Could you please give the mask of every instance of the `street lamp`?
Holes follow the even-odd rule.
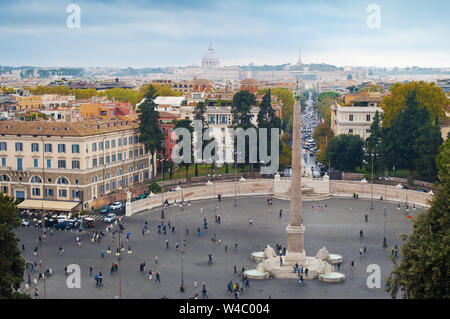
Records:
[[[164,209],[164,164],[165,158],[164,160],[164,155],[162,155],[162,158],[157,160],[158,161],[160,161],[162,166],[162,172],[161,170],[162,178],[161,194],[162,206],[161,215],[161,219],[163,219],[165,218]]]
[[[124,249],[121,237],[122,230],[120,226],[121,225],[120,222],[118,222],[117,227],[117,229],[119,236],[116,246],[116,251],[115,255],[117,258],[117,263],[119,270],[119,297],[121,300],[122,296],[122,284],[121,279],[120,262],[122,257],[120,251],[123,251]],[[131,246],[129,244],[128,250],[128,254],[132,254]]]
[[[386,222],[387,212],[386,207],[383,207],[384,223],[384,230],[383,247],[385,248],[387,247],[386,230]]]
[[[236,171],[237,155],[238,152],[236,150],[234,153],[234,182],[235,186],[234,203],[234,207],[237,207],[237,197],[236,199],[237,193],[237,188]]]
[[[372,161],[371,164],[371,204],[370,209],[373,210],[373,162],[375,153],[374,155],[373,151],[373,147],[372,149],[371,156]]]

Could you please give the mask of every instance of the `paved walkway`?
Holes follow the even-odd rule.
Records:
[[[125,250],[119,266],[121,277],[123,298],[161,298],[164,294],[170,298],[188,298],[197,293],[201,296],[201,283],[206,282],[209,298],[233,298],[225,293],[227,281],[237,282],[241,278],[234,275],[234,264],[239,274],[242,268],[254,268],[256,264],[250,260],[250,253],[269,244],[274,247],[277,242],[284,245],[286,240],[285,229],[288,223],[289,201],[273,199],[273,205],[268,206],[265,198],[238,199],[238,207],[233,206],[233,199],[227,199],[219,203],[213,200],[195,203],[183,211],[178,207],[166,208],[164,223],[170,220],[176,229],[175,233],[157,234],[157,225],[161,223],[160,209],[123,218],[126,228],[124,234],[131,233],[130,240],[131,254],[125,253],[129,245],[124,241]],[[384,220],[381,207],[387,206],[387,237],[389,246],[401,245],[398,234],[411,231],[410,219],[405,218],[403,207],[399,212],[396,205],[376,201],[372,212],[369,201],[346,199],[331,199],[323,202],[305,202],[303,206],[304,222],[306,226],[305,249],[308,255],[315,255],[321,247],[326,246],[330,252],[343,255],[345,259],[340,269],[348,277],[345,282],[338,284],[327,284],[316,280],[307,282],[301,288],[295,280],[282,280],[250,281],[251,286],[241,298],[299,298],[390,298],[383,289],[369,289],[366,285],[366,267],[370,264],[380,264],[383,279],[392,270],[392,263],[386,256],[386,251],[381,246],[383,238]],[[50,265],[55,274],[46,280],[46,293],[49,298],[114,298],[119,295],[119,273],[110,274],[111,263],[116,262],[115,254],[106,254],[107,247],[111,244],[111,232],[99,243],[90,243],[90,233],[61,232],[55,231],[53,236],[48,237],[44,259],[42,246],[38,244],[39,229],[21,229],[16,231],[25,247],[24,258],[32,262],[43,259],[44,267]],[[64,267],[73,263],[79,264],[82,270],[81,289],[67,289]],[[181,253],[175,249],[175,243],[182,245],[186,227],[189,231],[184,262],[184,281],[186,290],[183,294],[179,290],[181,278]],[[161,282],[149,281],[147,273],[139,272],[139,264],[144,261],[154,271],[161,272]],[[94,275],[101,271],[104,277],[102,288],[96,288],[94,277],[89,277],[89,266],[94,268]],[[221,215],[222,224],[214,223],[214,210]],[[368,251],[367,257],[359,257],[359,251],[365,245]],[[150,232],[142,236],[144,221],[148,222]],[[351,271],[349,265],[351,258],[355,258],[355,270]],[[64,256],[57,255],[59,245],[65,250]],[[203,230],[203,218],[207,219],[209,229]],[[316,205],[327,203],[328,209],[318,209]],[[363,229],[365,238],[359,241],[359,229]],[[81,246],[74,245],[77,234],[81,239]],[[208,264],[208,253],[213,255],[213,265]],[[39,248],[37,256],[33,256],[33,249],[36,244]],[[215,233],[221,244],[211,241]],[[43,297],[43,285],[40,281],[38,289]],[[197,234],[197,227],[205,234],[201,238]],[[364,222],[364,216],[367,212],[370,221]],[[100,250],[105,251],[105,257],[100,259]],[[154,264],[154,256],[158,256],[159,264]],[[283,217],[279,218],[279,209],[283,209]],[[194,281],[198,281],[198,288],[193,287]],[[249,226],[249,219],[253,220],[253,226]],[[233,249],[236,241],[239,249]],[[166,238],[170,248],[166,249]]]

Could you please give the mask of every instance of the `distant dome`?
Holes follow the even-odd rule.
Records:
[[[201,66],[203,67],[201,68],[215,68],[220,66],[220,61],[216,55],[215,51],[212,47],[212,44],[210,44],[208,50],[204,53]]]

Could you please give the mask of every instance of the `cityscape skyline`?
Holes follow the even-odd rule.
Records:
[[[116,1],[112,3],[103,1],[80,1],[76,3],[80,8],[80,28],[69,28],[66,22],[72,11],[67,10],[72,1],[19,1],[12,3],[0,0],[0,40],[4,49],[0,53],[0,64],[13,66],[28,65],[47,67],[160,67],[200,65],[202,55],[211,42],[223,66],[256,64],[255,65],[296,63],[300,47],[303,63],[324,63],[339,66],[392,67],[418,66],[423,67],[450,67],[448,55],[450,44],[444,40],[450,29],[444,18],[450,4],[442,1],[424,4],[418,1],[404,1],[340,1],[286,1],[281,4],[276,4],[266,1],[231,2],[211,1],[204,3],[197,1],[167,1],[163,3],[151,1]],[[375,4],[380,8],[379,28],[369,26],[367,19],[373,13],[369,7]]]

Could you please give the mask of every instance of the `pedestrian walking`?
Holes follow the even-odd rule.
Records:
[[[354,259],[352,259],[351,263],[350,261],[350,266],[353,272],[354,268]]]
[[[234,273],[236,276],[237,272],[237,267],[238,266],[234,265]]]
[[[154,261],[155,264],[158,264],[158,256],[155,256]]]
[[[202,298],[208,298],[206,286],[204,286],[202,290]]]
[[[363,231],[361,228],[359,235],[359,238],[362,239],[364,238]]]
[[[92,277],[93,268],[91,265],[89,269],[90,271],[90,275],[88,276]]]
[[[283,264],[283,261],[281,255],[280,257],[280,266],[284,265]]]
[[[160,282],[160,274],[158,271],[156,274],[156,278],[155,282]]]
[[[365,222],[368,222],[368,216],[369,215],[365,214]]]
[[[308,278],[309,269],[307,267],[305,270],[305,278]]]
[[[279,218],[282,218],[282,209],[280,209],[279,214]]]
[[[363,248],[363,254],[365,257],[367,253],[367,249],[365,245]]]
[[[166,249],[169,249],[169,242],[167,238],[166,241]]]

